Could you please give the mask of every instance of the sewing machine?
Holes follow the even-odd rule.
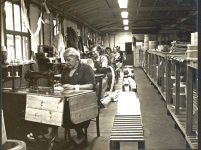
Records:
[[[29,81],[30,87],[32,87],[34,89],[38,89],[39,84],[38,80],[44,78],[42,79],[47,79],[48,81],[48,85],[46,86],[51,87],[53,87],[54,81],[54,74],[51,72],[41,72],[31,71],[27,71],[25,74],[25,79],[28,83]]]

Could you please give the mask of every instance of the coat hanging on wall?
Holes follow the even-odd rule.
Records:
[[[136,46],[136,37],[134,35],[132,39],[133,45],[134,46]]]
[[[78,47],[81,52],[82,52],[84,58],[85,53],[84,55],[84,50],[83,41],[81,36],[79,36]]]
[[[63,58],[63,53],[65,49],[65,46],[62,34],[60,33],[56,35],[53,40],[53,46],[55,55],[61,57],[59,58]]]
[[[72,27],[67,27],[67,47],[74,47],[72,48],[78,49],[78,38],[76,33]]]

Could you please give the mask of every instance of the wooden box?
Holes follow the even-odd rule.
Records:
[[[62,126],[63,122],[64,101],[62,97],[60,97],[40,96],[42,95],[27,94],[26,104],[25,119],[25,120],[30,121],[47,124],[49,125]]]
[[[70,116],[71,121],[75,124],[81,123],[81,122],[96,118],[98,115],[98,110],[97,97],[95,92],[86,92],[88,93],[78,94],[80,95],[75,95],[71,97],[67,97],[67,101],[69,102]]]

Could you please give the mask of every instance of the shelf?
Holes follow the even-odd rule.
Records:
[[[198,110],[198,94],[194,89],[193,91],[193,108],[194,112]]]
[[[2,68],[6,68],[11,66],[15,67],[22,66],[28,64],[35,64],[37,62],[33,61],[23,61],[25,62],[15,63],[11,63],[4,65],[2,65]]]
[[[193,84],[189,81],[193,80],[193,70],[191,69],[197,69],[197,62],[190,60],[189,61],[184,53],[164,53],[150,50],[140,56],[142,57],[141,67],[147,76],[150,81],[158,91],[161,95],[163,99],[167,104],[167,109],[170,114],[183,135],[184,135],[187,142],[192,149],[194,149],[198,148],[198,141],[195,133],[198,128],[197,123],[198,100],[198,94],[195,90],[191,91],[191,86],[193,89]],[[170,76],[172,71],[175,73],[175,78],[177,75],[177,79],[180,75],[181,67],[186,68],[187,70],[187,75],[186,73],[188,84],[187,92],[189,99],[187,100],[188,104],[189,105],[184,108],[179,108],[179,106],[176,102],[178,109],[175,109],[175,106],[172,104],[171,99],[171,93],[168,95],[166,95],[166,89],[163,92],[162,90],[164,82],[161,87],[158,85],[157,78],[156,67],[161,59],[160,57],[163,57],[163,61],[165,62],[164,67],[167,70],[161,70],[161,74],[162,73],[166,72],[166,76]],[[166,84],[166,88],[170,88],[170,80],[167,86]],[[179,84],[180,80],[179,81],[175,81],[175,83]],[[171,69],[174,67],[174,70]],[[188,107],[192,105],[192,107]],[[193,116],[191,114],[192,112]]]
[[[157,55],[158,56],[164,57],[165,58],[167,54],[170,54],[166,52],[152,51],[150,50],[146,52],[148,52],[148,53]]]
[[[188,61],[188,64],[187,65],[192,68],[197,69],[198,69],[198,62],[196,61]]]
[[[158,84],[148,75],[144,69],[143,67],[143,69],[147,76],[151,81],[154,85],[155,86],[155,88],[156,86],[161,95],[164,101],[166,101],[165,92],[162,91],[160,86],[158,86]]]
[[[20,78],[20,76],[7,76],[7,78]]]
[[[186,109],[181,109],[178,115],[175,115],[175,107],[172,105],[167,105],[167,108],[169,112],[182,132],[184,134],[185,138],[189,145],[192,149],[197,149],[198,147],[198,140],[196,136],[197,135],[188,136],[186,133]],[[196,127],[193,127],[193,131],[197,130],[196,129]]]

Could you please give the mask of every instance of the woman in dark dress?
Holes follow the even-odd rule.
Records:
[[[80,90],[78,89],[85,90],[93,90],[94,88],[95,82],[95,78],[93,69],[88,65],[80,61],[80,55],[79,51],[71,47],[66,49],[63,55],[64,59],[66,63],[64,68],[62,72],[61,79],[60,81],[64,90]],[[83,128],[89,127],[88,126],[91,120],[77,124],[73,124],[70,120],[69,112],[69,108],[66,107],[64,114],[66,114],[69,116],[64,117],[64,127],[68,128],[72,128],[76,130],[77,134],[78,135],[72,139],[78,144],[82,143],[84,141],[84,137]]]

